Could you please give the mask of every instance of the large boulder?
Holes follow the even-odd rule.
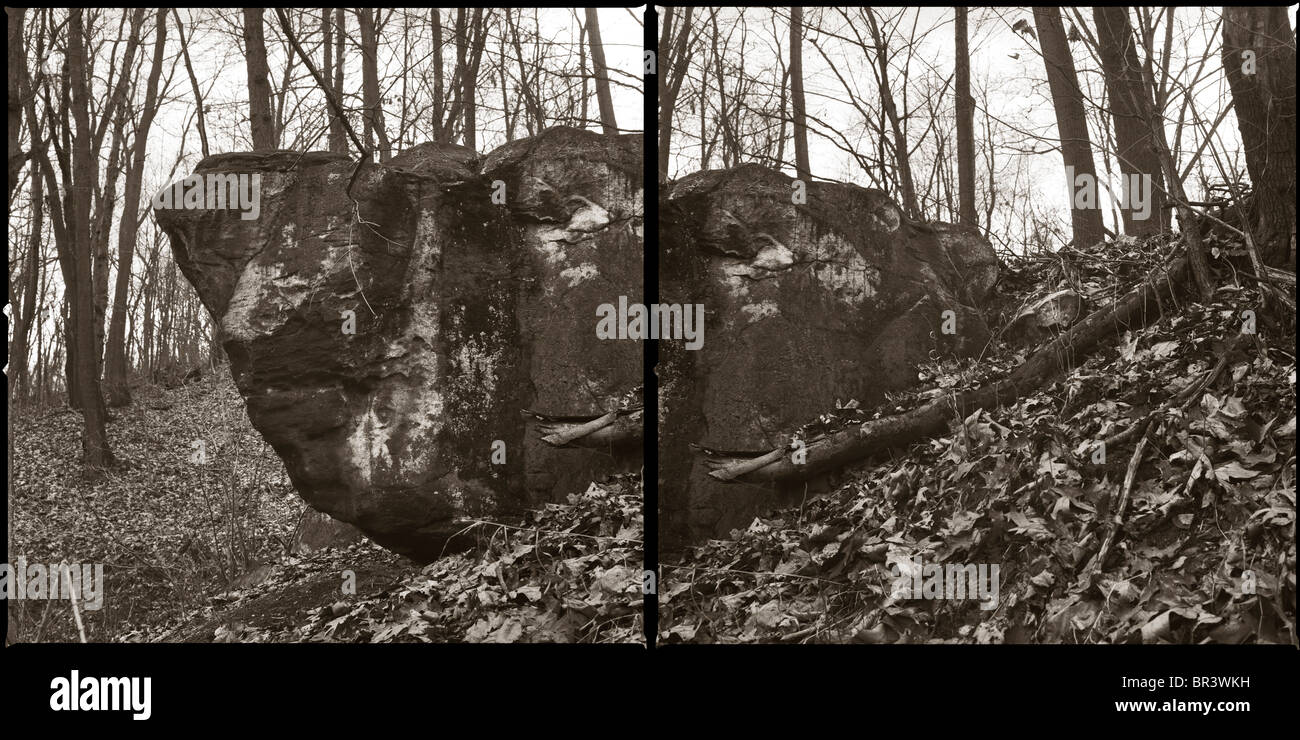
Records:
[[[954,225],[912,223],[885,193],[849,184],[807,182],[805,203],[797,203],[798,188],[790,177],[754,164],[731,169],[700,172],[672,183],[662,195],[660,301],[704,304],[706,315],[705,344],[694,352],[679,342],[661,343],[659,486],[663,543],[670,548],[741,527],[765,507],[797,500],[798,493],[740,483],[721,483],[707,476],[709,468],[700,448],[740,455],[764,453],[787,442],[791,433],[841,402],[856,399],[866,406],[916,382],[918,364],[938,357],[979,353],[991,336],[979,310],[997,278],[998,262],[991,245],[975,230]]]
[[[607,137],[576,129],[558,128],[504,146],[485,157],[461,146],[423,144],[378,164],[325,153],[276,152],[216,155],[201,161],[194,175],[260,175],[260,202],[256,219],[218,208],[155,208],[181,269],[213,316],[252,423],[282,457],[297,490],[313,508],[354,525],[379,544],[425,561],[466,542],[475,520],[495,520],[586,487],[593,478],[639,467],[639,445],[617,449],[553,448],[540,440],[539,416],[579,419],[606,414],[642,382],[640,343],[597,340],[596,305],[642,294],[642,160],[639,136]]]

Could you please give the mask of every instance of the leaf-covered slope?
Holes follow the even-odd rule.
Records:
[[[1163,318],[1100,351],[1066,376],[1007,407],[980,410],[950,427],[947,435],[844,472],[829,494],[809,493],[799,506],[756,518],[748,528],[685,553],[679,562],[664,566],[659,635],[664,642],[1295,642],[1295,367],[1293,326],[1271,321],[1253,284],[1225,271],[1213,303],[1168,306]],[[1122,294],[1150,261],[1144,251],[1163,247],[1126,241],[1089,253],[1066,253],[1012,267],[1002,288],[1004,316],[1015,317],[1021,304],[1068,286],[1095,308]],[[848,400],[805,428],[805,437],[904,409],[996,378],[1018,364],[1027,350],[996,343],[979,363],[932,365],[918,371],[926,385],[867,412]],[[926,600],[898,592],[893,578],[921,564],[999,564],[1000,586],[996,609],[982,610],[974,600]],[[1110,531],[1142,431],[1148,434],[1118,529],[1101,567],[1094,563]],[[1257,313],[1256,334],[1242,334],[1243,310]]]
[[[220,369],[201,382],[172,389],[137,387],[134,405],[118,410],[108,426],[110,441],[123,464],[92,483],[81,478],[77,463],[80,416],[65,410],[23,414],[14,419],[15,552],[33,563],[104,563],[104,608],[80,611],[89,641],[634,642],[642,641],[642,501],[638,477],[616,477],[513,522],[463,522],[476,550],[447,556],[424,568],[368,542],[301,555],[290,555],[302,507],[279,460],[250,425],[230,376]],[[80,637],[68,600],[20,600],[14,608],[21,641],[78,641]]]

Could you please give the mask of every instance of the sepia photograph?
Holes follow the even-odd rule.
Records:
[[[6,578],[9,642],[643,642],[641,449],[643,361],[640,342],[602,341],[592,330],[597,307],[643,290],[642,17],[623,9],[75,9],[9,9],[9,533]]]
[[[708,337],[699,349],[661,342],[658,494],[660,643],[1297,643],[1295,624],[1295,48],[1294,8],[724,8],[664,8],[659,22],[659,281],[662,300],[703,304]]]
[[[670,6],[387,8],[8,8],[7,553],[1,569],[5,709],[31,725],[195,729],[195,720],[306,731],[445,730],[449,720],[494,728],[627,727],[629,710],[653,707],[649,732],[687,712],[693,731],[774,729],[773,714],[840,706],[954,725],[1000,711],[1020,725],[1086,721],[1105,732],[1140,724],[1288,719],[1300,670],[1296,593],[1296,6]],[[778,709],[759,696],[801,692]]]

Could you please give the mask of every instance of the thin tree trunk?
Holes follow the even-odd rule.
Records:
[[[463,128],[462,135],[464,145],[471,149],[477,149],[476,131],[477,127],[476,85],[478,73],[487,35],[484,20],[484,12],[482,8],[475,8],[468,31],[472,36],[471,56],[461,79],[462,86],[461,99],[463,118]]]
[[[968,13],[966,7],[955,7],[955,45],[956,49],[955,92],[959,209],[959,223],[978,228],[979,222],[976,206],[975,189],[974,114],[975,102],[970,92],[970,63],[968,45]]]
[[[368,148],[373,148],[377,140],[380,161],[387,161],[391,155],[391,144],[386,132],[383,111],[383,105],[380,95],[377,65],[378,40],[373,9],[363,8],[357,10],[359,24],[360,46],[362,54],[364,122],[365,131],[363,139]]]
[[[254,151],[272,150],[276,148],[276,135],[271,110],[271,94],[268,78],[269,71],[264,37],[263,8],[243,8],[243,22],[246,50],[246,64],[251,132]]]
[[[322,73],[328,87],[327,93],[334,95],[336,100],[341,100],[340,90],[333,89],[334,59],[333,29],[331,19],[331,9],[322,7],[321,18],[321,27],[323,42],[323,60]],[[327,111],[330,117],[328,148],[331,153],[347,153],[347,147],[343,124],[339,115],[327,105]],[[341,46],[338,51],[340,58],[342,54]]]
[[[184,28],[177,10],[172,8],[173,16],[176,23],[178,39],[195,101],[196,109],[196,122],[200,140],[202,156],[206,159],[210,154],[206,128],[206,113],[205,104],[193,66],[188,48],[188,43],[184,34]]]
[[[661,57],[665,50],[671,48],[667,61],[660,57],[656,76],[659,88],[659,118],[658,175],[661,182],[667,181],[671,139],[676,101],[688,68],[687,52],[689,44],[693,6],[686,6],[675,42],[673,40],[673,21],[676,9],[666,7],[664,25],[658,46]]]
[[[30,201],[32,205],[32,219],[27,254],[22,274],[23,290],[21,311],[14,317],[14,336],[10,359],[11,396],[16,399],[24,396],[28,383],[28,337],[32,323],[36,314],[39,289],[40,260],[44,214],[44,198],[43,179],[33,167],[30,188]]]
[[[518,65],[520,77],[520,86],[528,109],[527,129],[530,136],[540,132],[544,126],[544,114],[536,92],[529,77],[535,79],[539,70],[535,69],[530,77],[525,66],[519,28],[521,24],[513,22],[507,13],[507,23],[511,32],[516,61]],[[586,74],[585,69],[586,55],[581,55],[580,59],[585,90]],[[580,35],[586,35],[584,27]]]
[[[803,83],[801,41],[802,35],[803,13],[801,7],[795,6],[790,9],[791,14],[790,27],[790,66],[793,135],[796,157],[796,169],[798,179],[807,182],[811,180],[811,175],[808,145],[804,87]]]
[[[724,71],[722,56],[719,45],[722,35],[717,22],[717,8],[711,10],[710,22],[713,32],[711,36],[711,56],[714,66],[714,77],[717,83],[718,97],[718,126],[722,135],[722,148],[721,155],[723,167],[728,168],[736,164],[735,158],[738,147],[730,114],[725,83],[727,76]]]
[[[10,199],[19,182],[19,175],[27,158],[21,150],[22,113],[23,109],[22,88],[22,79],[25,72],[25,46],[23,36],[25,8],[7,8],[8,78],[8,192]]]
[[[440,12],[439,8],[432,8],[430,21],[433,50],[433,90],[432,115],[435,140],[441,143],[446,143],[442,133],[444,129],[445,110],[444,75],[445,74],[443,48],[444,44]]]
[[[1089,246],[1102,240],[1104,236],[1102,212],[1098,204],[1080,206],[1073,198],[1079,178],[1091,183],[1095,191],[1097,179],[1085,113],[1072,55],[1067,42],[1059,7],[1034,7],[1033,12],[1056,116],[1063,160],[1067,171],[1067,185],[1072,196],[1071,209],[1074,243],[1078,246]]]
[[[587,35],[593,66],[593,73],[603,132],[607,135],[614,135],[618,133],[618,129],[611,96],[609,74],[606,64],[604,50],[599,27],[597,9],[592,7],[585,8],[586,17]]]
[[[127,173],[122,213],[118,231],[118,262],[113,307],[106,348],[105,389],[106,401],[111,406],[122,406],[131,402],[127,381],[125,328],[127,301],[134,258],[138,224],[138,210],[149,132],[158,107],[158,89],[166,43],[166,9],[158,11],[154,55],[146,86],[144,105],[133,144],[132,160]]]
[[[590,77],[587,67],[587,54],[579,54],[581,86],[579,96],[580,109],[578,119],[580,126],[586,127],[589,115],[589,87]],[[587,27],[584,22],[579,29],[579,48],[584,47],[587,42]],[[571,104],[566,110],[572,111]]]
[[[915,188],[915,183],[910,165],[909,148],[906,135],[903,129],[901,120],[895,104],[888,72],[888,50],[882,33],[871,9],[868,7],[863,9],[874,41],[880,86],[882,108],[892,130],[894,141],[894,156],[899,172],[904,208],[913,219],[921,215]]]
[[[89,105],[88,74],[82,8],[72,8],[69,15],[68,72],[71,81],[72,111],[76,124],[73,155],[74,171],[80,181],[71,191],[72,211],[71,229],[76,279],[73,309],[77,347],[75,366],[83,417],[85,421],[82,443],[84,469],[90,473],[112,465],[114,460],[108,445],[105,430],[105,409],[101,395],[96,361],[91,267],[90,203],[88,198],[75,196],[76,192],[88,193],[95,185],[83,179],[93,174]]]
[[[506,32],[509,25],[510,15],[510,8],[503,9],[507,20],[502,28],[498,49],[499,53],[498,68],[503,116],[505,127],[506,142],[513,142],[518,118],[518,105],[511,110],[507,72],[506,41]]]
[[[1151,184],[1151,198],[1144,209],[1136,209],[1133,202],[1122,203],[1120,213],[1126,235],[1145,236],[1160,232],[1163,227],[1162,216],[1165,212],[1162,192],[1164,185],[1160,164],[1146,116],[1155,107],[1142,81],[1142,72],[1130,26],[1127,8],[1120,6],[1098,6],[1093,9],[1097,35],[1097,45],[1109,95],[1111,117],[1115,133],[1115,147],[1120,171],[1126,182],[1133,182],[1133,178],[1146,178]],[[1141,101],[1143,105],[1134,105],[1134,100]]]

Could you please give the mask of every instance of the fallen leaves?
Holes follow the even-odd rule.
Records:
[[[1266,642],[1295,643],[1295,333],[1270,331],[1239,341],[1242,311],[1262,304],[1254,289],[1228,284],[1220,288],[1211,304],[1168,305],[1165,317],[1099,351],[1071,373],[1004,408],[983,409],[950,426],[949,434],[844,472],[838,489],[809,495],[799,508],[765,513],[730,539],[707,542],[662,565],[659,636],[661,642]],[[1161,245],[1126,242],[1048,262],[1043,276],[1009,270],[1016,293],[1002,296],[1008,321],[1035,297],[1071,286],[1097,305],[1124,293]],[[1022,350],[999,345],[977,363],[941,360],[919,368],[920,387],[871,409],[843,403],[802,429],[803,439],[991,381],[1017,363]],[[985,611],[974,601],[917,599],[893,587],[919,564],[1000,564],[1001,591],[997,609]],[[1120,486],[1146,423],[1151,427],[1123,520],[1114,524]],[[1119,526],[1109,555],[1099,570],[1090,567],[1110,527]]]

